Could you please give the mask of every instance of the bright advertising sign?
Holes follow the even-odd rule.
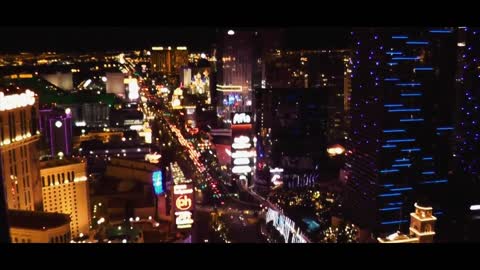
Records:
[[[161,171],[154,171],[152,175],[152,180],[155,194],[158,195],[162,194],[164,192],[163,188],[162,179],[163,179]]]
[[[178,185],[174,185],[173,194],[173,203],[175,219],[175,223],[178,229],[186,229],[191,228],[194,221],[193,219],[194,197],[194,192],[192,184],[180,184]]]
[[[253,168],[252,167],[255,160],[255,147],[254,142],[252,138],[252,128],[253,120],[251,114],[246,112],[237,112],[232,114],[232,135],[233,141],[231,146],[232,150],[231,152],[232,162],[232,173],[240,175],[246,175],[252,172]]]
[[[243,112],[241,113],[234,113],[233,116],[232,124],[234,125],[243,124],[251,124],[252,122],[251,115],[248,113]]]

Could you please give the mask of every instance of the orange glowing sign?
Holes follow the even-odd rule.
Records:
[[[184,211],[189,210],[192,206],[192,200],[186,195],[182,195],[178,197],[177,198],[175,204],[178,210]]]
[[[175,222],[178,229],[186,229],[191,228],[193,222],[193,213],[192,213],[194,206],[193,202],[194,198],[193,186],[192,184],[178,184],[173,186],[173,196],[172,196],[174,208]]]

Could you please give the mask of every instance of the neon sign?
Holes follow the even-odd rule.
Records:
[[[232,125],[233,124],[251,124],[251,116],[249,114],[245,113],[235,113],[233,117]]]
[[[176,212],[175,215],[177,216],[175,220],[176,220],[176,222],[177,228],[181,229],[186,228],[191,228],[192,225],[194,221],[192,218],[192,213],[188,211],[184,212]]]
[[[163,193],[162,176],[162,172],[160,171],[154,171],[152,175],[152,180],[155,194],[158,195]]]
[[[156,152],[152,154],[146,154],[145,156],[145,160],[150,162],[151,163],[158,164],[159,162],[160,157],[161,159],[161,155]]]
[[[24,93],[18,94],[9,95],[5,96],[4,92],[0,92],[0,111],[10,110],[21,107],[30,106],[34,104],[35,102],[35,93],[29,90],[26,90]]]
[[[175,221],[176,225],[178,229],[183,229],[190,228],[194,222],[192,218],[193,214],[192,212],[193,208],[193,186],[190,184],[182,184],[178,185],[174,185],[173,193],[173,197],[174,215],[176,216]]]
[[[250,173],[252,169],[251,168],[250,166],[235,166],[232,168],[232,172],[238,174],[246,173]]]
[[[191,208],[192,204],[192,200],[186,195],[182,195],[178,197],[177,198],[175,204],[177,208],[178,209],[184,211],[188,210]]]

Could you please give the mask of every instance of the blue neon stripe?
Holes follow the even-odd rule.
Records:
[[[378,197],[388,197],[399,196],[402,194],[400,193],[386,193],[378,195]]]
[[[397,78],[385,78],[384,81],[398,81],[401,79]]]
[[[393,57],[392,60],[397,60],[395,61],[402,60],[407,60],[405,61],[414,60],[418,60],[421,58],[419,57]]]
[[[437,30],[431,30],[428,32],[433,33],[452,33],[452,30],[438,29],[439,30],[435,29]]]
[[[404,203],[402,202],[391,202],[393,203],[388,203],[388,205],[401,205]]]
[[[395,85],[400,86],[412,86],[412,87],[416,86],[420,86],[422,84],[420,83],[398,83]]]
[[[396,65],[398,65],[398,63],[394,62],[388,62],[387,64],[391,66]]]
[[[382,148],[396,148],[397,146],[398,145],[385,144],[387,145],[382,145]]]
[[[391,39],[408,39],[408,36],[400,35],[396,35],[391,37],[393,38]]]
[[[391,55],[401,55],[402,53],[403,52],[389,51],[391,52],[386,52],[386,54]]]
[[[391,109],[387,111],[389,112],[418,112],[422,110],[420,109],[416,108],[414,109]]]
[[[432,175],[435,173],[432,171],[426,171],[421,173],[424,175]]]
[[[402,104],[385,104],[384,107],[401,107],[404,105]]]
[[[395,164],[391,166],[393,167],[409,167],[413,164],[409,163],[405,163],[407,164]]]
[[[418,67],[413,69],[416,71],[431,71],[434,69],[431,67]]]
[[[422,93],[405,93],[400,95],[403,97],[407,97],[416,96],[422,96]]]
[[[414,119],[400,119],[400,122],[421,122],[425,120],[422,118],[417,118],[419,119],[412,118]]]
[[[426,41],[407,41],[406,44],[411,45],[427,45],[430,43]]]
[[[399,170],[397,169],[387,169],[383,170],[380,170],[380,173],[388,173],[395,172],[399,172]]]
[[[435,129],[438,131],[445,130],[452,130],[455,128],[451,127],[440,127]]]
[[[401,188],[391,189],[391,191],[400,191],[413,190],[413,188],[411,187],[403,187],[405,188]]]
[[[382,225],[399,224],[402,223],[406,223],[409,221],[407,220],[397,220],[395,221],[381,222]]]
[[[390,130],[383,130],[383,133],[402,133],[407,131],[404,129],[392,129]]]
[[[395,185],[391,184],[385,184],[382,186],[387,187],[391,187]]]
[[[439,180],[425,181],[419,183],[422,184],[433,184],[442,183],[446,183],[449,181],[445,179],[441,179],[443,180]]]
[[[433,158],[431,157],[426,157],[422,158],[422,160],[433,160]]]
[[[395,162],[406,162],[411,160],[407,158],[402,158],[404,159],[396,159]]]
[[[390,211],[399,210],[402,208],[400,207],[392,207],[388,208],[382,208],[378,210],[380,211]]]
[[[404,142],[413,142],[416,140],[414,139],[395,139],[391,140],[387,140],[387,143],[391,143]]]
[[[402,149],[401,152],[414,152],[422,150],[419,148],[409,148],[407,149]]]
[[[435,215],[441,215],[444,213],[442,211],[438,211],[433,213]]]

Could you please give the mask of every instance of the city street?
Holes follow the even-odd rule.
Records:
[[[172,161],[177,161],[183,170],[188,165],[195,168],[196,172],[184,171],[186,177],[191,178],[197,187],[206,182],[209,189],[202,191],[203,205],[197,205],[194,216],[195,223],[192,228],[192,242],[196,243],[213,242],[224,242],[215,231],[213,227],[213,217],[212,213],[216,212],[223,216],[224,223],[228,230],[228,241],[232,243],[259,243],[264,242],[259,229],[259,225],[260,219],[254,216],[254,213],[260,210],[260,206],[256,203],[252,202],[245,202],[227,196],[227,188],[221,181],[217,180],[209,173],[207,165],[203,164],[199,158],[199,154],[192,143],[185,139],[180,129],[157,108],[153,106],[148,109],[155,114],[155,121],[166,123],[167,130],[160,131],[170,134],[170,139],[175,140],[175,142],[186,150],[175,153]],[[204,179],[195,178],[196,175],[203,175]],[[156,97],[159,103],[164,102]],[[213,196],[209,199],[204,197],[208,196]],[[165,143],[158,141],[159,145]],[[182,159],[186,156],[187,160]],[[179,155],[184,153],[187,155]]]

